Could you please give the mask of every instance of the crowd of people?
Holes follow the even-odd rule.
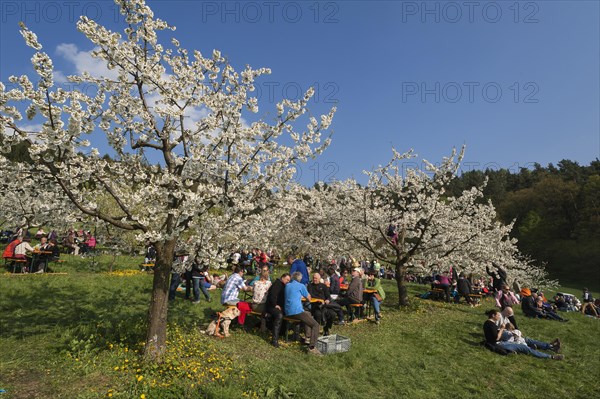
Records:
[[[304,327],[304,339],[300,339],[299,328],[294,330],[294,338],[306,344],[310,354],[321,355],[315,347],[322,326],[324,335],[329,335],[334,324],[339,326],[356,321],[363,315],[359,309],[367,305],[373,309],[375,323],[381,323],[381,304],[386,297],[380,279],[380,270],[375,268],[375,262],[359,262],[351,258],[340,267],[337,261],[321,262],[314,262],[311,256],[288,256],[284,265],[289,266],[289,271],[276,278],[272,276],[274,264],[273,251],[254,250],[234,252],[230,257],[232,266],[232,274],[222,281],[221,304],[225,306],[236,306],[240,311],[239,321],[248,311],[260,315],[261,330],[270,330],[271,336],[270,342],[275,347],[279,347],[279,339],[284,327],[284,320],[296,321],[295,325]],[[198,268],[195,261],[191,269],[181,274],[173,269],[169,298],[174,300],[178,286],[186,279],[186,299],[191,298],[195,304],[199,302],[199,291],[205,292],[205,298],[210,301],[208,290],[215,289],[214,276],[210,277],[206,268]],[[190,285],[193,289],[194,297],[190,298]],[[245,299],[240,299],[240,293],[245,293]]]
[[[58,233],[52,229],[50,233],[46,233],[43,228],[38,228],[34,236],[27,228],[17,227],[14,232],[6,230],[3,233],[8,244],[3,252],[3,256],[6,264],[14,270],[16,262],[25,264],[19,268],[22,273],[42,273],[48,270],[48,263],[59,260],[61,251]],[[96,239],[89,230],[81,230],[69,229],[64,235],[62,241],[64,252],[71,253],[75,255],[84,255],[95,249],[96,245]],[[32,245],[32,239],[39,240],[36,245]]]
[[[211,302],[211,291],[222,288],[220,303],[225,306],[236,306],[242,315],[253,312],[261,316],[261,330],[271,330],[271,345],[278,347],[284,319],[297,321],[304,329],[305,337],[303,341],[308,347],[308,353],[321,354],[315,347],[322,325],[324,335],[329,335],[333,325],[345,325],[347,318],[351,323],[361,316],[360,311],[365,304],[373,309],[375,324],[381,321],[381,304],[386,298],[380,281],[389,274],[377,261],[357,261],[349,256],[326,262],[316,261],[308,254],[303,257],[289,255],[284,263],[290,270],[277,278],[272,277],[274,268],[281,260],[276,251],[255,249],[233,251],[226,261],[231,264],[232,274],[210,274],[208,265],[196,259],[184,273],[173,271],[168,299],[173,300],[181,282],[185,283],[185,298],[200,304],[201,293],[206,301]],[[431,283],[431,288],[443,292],[445,301],[459,303],[462,297],[469,306],[477,306],[472,294],[493,296],[497,308],[486,312],[488,318],[483,327],[486,346],[499,353],[518,352],[541,358],[563,359],[559,354],[561,343],[559,339],[546,343],[525,337],[519,328],[513,307],[520,304],[524,316],[567,322],[558,312],[577,311],[592,317],[599,317],[600,300],[594,299],[587,288],[583,289],[582,302],[572,294],[558,293],[549,301],[543,292],[536,289],[522,288],[515,282],[509,287],[506,271],[495,263],[492,269],[486,268],[489,280],[459,273],[454,269],[434,274],[428,278],[417,277],[415,281]],[[57,232],[53,230],[49,233],[40,228],[33,237],[40,242],[32,247],[32,237],[28,230],[19,229],[11,238],[2,255],[7,261],[24,260],[23,272],[42,273],[48,269],[48,263],[60,257]],[[89,231],[69,229],[64,236],[63,245],[75,255],[84,254],[95,248],[97,239]],[[145,263],[156,262],[156,249],[149,242],[145,252]],[[240,299],[240,292],[247,293],[244,300]],[[294,338],[299,339],[298,330],[294,330]],[[545,350],[554,351],[552,355],[541,352]],[[178,261],[185,262],[185,255]]]
[[[274,262],[270,256],[274,252],[255,249],[251,251],[234,251],[229,258],[233,272],[230,276],[209,276],[207,268],[201,269],[199,275],[192,266],[191,277],[187,277],[186,298],[190,296],[188,287],[193,287],[194,293],[193,301],[198,303],[200,290],[209,299],[208,290],[217,288],[217,282],[223,289],[221,296],[221,305],[238,307],[242,313],[251,311],[261,315],[261,330],[271,330],[271,345],[278,347],[284,319],[295,320],[304,328],[305,336],[304,340],[309,353],[320,353],[314,347],[322,326],[324,335],[329,335],[334,325],[342,325],[355,320],[360,316],[355,310],[367,304],[373,309],[375,323],[379,323],[381,318],[381,303],[386,298],[381,282],[383,268],[376,262],[359,262],[351,258],[326,262],[314,261],[309,254],[303,257],[291,256],[286,258],[289,271],[276,278],[272,277]],[[583,298],[583,304],[570,294],[557,293],[551,303],[540,290],[519,287],[516,282],[509,286],[506,273],[501,266],[494,264],[492,269],[487,268],[489,279],[467,276],[454,270],[434,274],[430,280],[433,288],[442,289],[446,301],[458,303],[463,298],[468,305],[477,306],[471,294],[491,296],[499,309],[486,312],[488,319],[484,325],[484,333],[488,347],[497,351],[527,353],[538,357],[559,359],[560,340],[544,343],[521,335],[513,307],[520,304],[525,316],[567,322],[557,311],[579,311],[598,317],[598,303],[585,288]],[[175,289],[182,280],[174,276],[170,298],[174,298]],[[549,355],[539,350],[555,351],[555,355]],[[245,299],[239,299],[242,292],[246,293]],[[199,284],[195,283],[194,277],[198,278]],[[295,331],[295,338],[300,339]]]

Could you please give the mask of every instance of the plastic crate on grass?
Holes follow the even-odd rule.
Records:
[[[326,354],[331,354],[335,353],[346,352],[350,349],[351,343],[350,338],[345,337],[335,334],[327,336],[318,338],[316,347],[321,353]]]

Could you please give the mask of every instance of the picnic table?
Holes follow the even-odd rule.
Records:
[[[36,250],[35,249],[32,253],[32,258],[30,266],[30,271],[33,272],[33,268],[37,260],[44,256],[48,257],[48,255],[52,255],[53,253],[52,251]],[[43,272],[46,272],[47,268],[48,259],[46,257],[46,261],[43,264]]]

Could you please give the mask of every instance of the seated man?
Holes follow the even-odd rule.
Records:
[[[345,297],[341,298],[337,302],[341,307],[346,306],[348,312],[350,316],[351,320],[354,320],[354,315],[351,308],[350,304],[357,304],[362,303],[363,297],[363,287],[360,276],[362,269],[358,267],[352,269],[352,279],[349,284],[346,293]],[[338,312],[338,324],[344,324],[344,318],[343,311],[340,309]]]
[[[223,289],[221,299],[221,304],[231,306],[236,305],[240,301],[238,297],[240,290],[245,291],[251,291],[253,287],[246,286],[246,285],[243,279],[244,272],[244,268],[240,266],[235,266],[232,274],[228,279]]]
[[[278,340],[282,323],[283,313],[285,306],[285,287],[289,282],[291,277],[289,273],[284,273],[280,278],[273,282],[266,295],[267,298],[265,304],[265,312],[272,318],[272,346],[279,347]]]
[[[311,297],[307,290],[306,286],[301,283],[303,276],[301,272],[294,272],[292,275],[292,280],[285,287],[285,312],[287,317],[301,321],[304,325],[305,329],[305,335],[309,340],[309,348],[308,352],[318,356],[322,355],[315,346],[319,335],[319,323],[311,316],[310,312],[304,311],[302,300],[303,297],[310,301]]]
[[[521,298],[521,305],[523,313],[528,317],[540,318],[544,318],[544,316],[541,311],[541,310],[537,308],[535,300],[536,299],[528,288],[523,288],[521,291],[522,300]]]
[[[38,273],[42,273],[46,270],[48,261],[52,254],[39,253],[36,258],[33,272]],[[46,237],[42,237],[39,244],[34,247],[36,252],[51,252],[50,244],[48,242]]]
[[[594,304],[594,299],[588,289],[589,288],[584,288],[583,291],[583,303],[581,307],[581,310],[582,314],[586,314],[586,309],[589,308],[591,312],[590,313],[596,317],[599,317],[596,307]]]
[[[319,273],[314,273],[313,275],[312,282],[308,284],[307,289],[313,299],[320,299],[324,301],[311,303],[311,313],[320,325],[325,320],[324,335],[328,335],[336,316],[336,312],[333,308],[334,304],[330,302],[330,292],[328,287],[323,283],[321,283],[321,277]]]
[[[538,351],[538,349],[545,350],[551,350],[555,352],[560,352],[560,340],[556,339],[551,343],[545,343],[528,338],[513,334],[508,325],[503,325],[498,328],[498,322],[502,316],[498,310],[493,309],[485,313],[488,317],[483,326],[486,343],[486,346],[503,348],[504,350],[532,355],[539,358],[550,358],[556,360],[561,360],[565,357],[561,355],[551,355]]]

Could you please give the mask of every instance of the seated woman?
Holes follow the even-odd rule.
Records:
[[[369,298],[373,306],[374,311],[375,315],[375,323],[379,324],[381,316],[380,305],[385,298],[385,293],[381,284],[381,280],[376,276],[377,272],[373,271],[368,273],[367,282],[365,289],[375,289],[377,292],[373,294]]]
[[[502,316],[508,319],[513,326],[518,329],[512,306],[519,303],[519,301],[511,290],[507,284],[503,284],[501,290],[499,290],[496,296],[496,305],[500,307],[501,309]]]
[[[270,277],[270,271],[269,266],[265,264],[266,265],[261,266],[260,273],[257,280],[253,283],[253,295],[252,302],[251,306],[253,311],[259,313],[264,313],[265,309],[265,305],[267,298],[267,293],[272,284]]]
[[[14,258],[25,259],[29,259],[27,260],[31,261],[31,258],[27,255],[30,253],[34,251],[34,249],[30,244],[31,239],[27,237],[26,236],[23,240],[14,247]]]
[[[507,351],[529,354],[539,358],[550,358],[556,360],[560,360],[564,359],[564,355],[551,355],[540,351],[537,349],[546,350],[551,350],[557,353],[560,351],[560,340],[556,339],[551,343],[546,343],[528,338],[511,332],[510,325],[503,325],[499,327],[496,323],[502,318],[500,313],[497,309],[493,309],[486,312],[488,319],[484,322],[483,327],[486,344],[493,346],[497,346]]]

